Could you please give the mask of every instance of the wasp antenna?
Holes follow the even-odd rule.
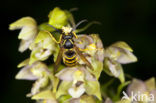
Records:
[[[78,11],[78,8],[71,8],[69,11],[69,12]]]
[[[76,25],[73,29],[72,31],[76,30],[77,27],[81,24],[85,22],[87,22],[87,20],[85,19],[83,20],[82,20],[76,24]]]
[[[60,30],[49,24],[46,24],[51,27],[55,30],[60,33]]]

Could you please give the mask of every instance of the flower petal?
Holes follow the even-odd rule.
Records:
[[[131,62],[136,62],[137,60],[136,56],[132,53],[133,50],[124,42],[118,42],[116,43],[115,43],[109,47],[105,50],[105,57],[109,57],[109,58],[118,62],[122,64],[133,63]]]
[[[41,92],[33,96],[32,99],[35,100],[46,99],[55,100],[55,96],[50,90],[46,90],[46,91]]]
[[[145,83],[142,81],[137,79],[133,79],[132,83],[128,86],[127,92],[130,97],[132,92],[134,93],[132,94],[137,94],[138,92],[143,93],[147,92],[147,89]]]
[[[38,77],[34,75],[33,74],[30,69],[31,69],[31,66],[26,66],[22,68],[18,73],[15,78],[17,79],[24,80],[34,80],[38,79]]]
[[[93,95],[96,96],[99,100],[103,99],[101,98],[100,85],[98,81],[87,81],[85,85],[86,93],[89,95]]]
[[[72,86],[72,82],[68,81],[62,81],[59,87],[57,92],[56,93],[56,98],[58,98],[63,95],[67,95],[68,93],[68,89]]]
[[[111,59],[105,58],[104,63],[104,69],[103,69],[108,75],[113,76],[117,78],[119,78],[119,79],[121,82],[122,84],[125,80],[124,73],[122,67],[118,62],[110,60]]]
[[[68,89],[68,93],[74,98],[79,98],[85,91],[85,89],[82,83],[79,87],[73,87]]]
[[[28,40],[33,38],[37,33],[37,26],[36,22],[33,18],[29,17],[24,17],[22,18],[11,24],[10,23],[9,29],[12,30],[18,29],[22,29],[18,37],[19,39]]]
[[[62,80],[68,81],[72,81],[73,79],[73,75],[76,70],[76,68],[72,68],[68,67],[69,68],[65,68],[55,75],[56,76]]]
[[[67,22],[68,18],[66,12],[57,7],[55,8],[50,12],[48,16],[49,18],[49,24],[52,25],[57,28],[60,29],[63,27],[61,26],[67,25],[68,21]]]
[[[152,91],[152,90],[156,89],[156,87],[155,78],[153,77],[145,81],[145,83],[147,87],[148,91]]]

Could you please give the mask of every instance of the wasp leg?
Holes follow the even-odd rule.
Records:
[[[63,50],[62,46],[59,51],[59,53],[55,62],[54,67],[54,73],[56,73],[59,66],[61,62]]]
[[[74,47],[76,51],[82,60],[86,63],[89,68],[93,70],[93,68],[91,64],[90,63],[81,52],[78,47],[74,46],[76,47]]]
[[[61,42],[62,36],[61,34],[58,42],[57,40],[56,40],[51,33],[47,31],[45,32],[48,32],[49,35],[52,39],[53,40],[57,43],[59,44]]]

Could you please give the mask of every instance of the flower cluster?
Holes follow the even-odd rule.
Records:
[[[51,37],[51,35],[57,39],[62,35],[55,31],[55,29],[48,26],[47,24],[53,25],[55,28],[60,29],[67,26],[71,27],[75,26],[73,15],[69,11],[65,10],[61,10],[60,8],[56,7],[48,14],[49,20],[39,25],[38,26],[34,19],[30,17],[24,17],[16,21],[9,26],[9,30],[22,29],[18,37],[21,41],[19,48],[19,52],[23,52],[28,49],[31,51],[30,57],[19,64],[17,68],[22,68],[16,76],[16,79],[32,80],[35,82],[32,87],[31,91],[26,95],[32,99],[37,101],[37,103],[97,103],[102,103],[106,98],[105,103],[111,102],[111,100],[101,95],[101,89],[99,81],[100,76],[102,71],[109,75],[119,79],[122,84],[126,83],[123,69],[121,64],[126,64],[138,61],[137,59],[132,52],[133,52],[132,48],[129,45],[122,41],[117,42],[113,44],[106,48],[103,47],[103,44],[98,34],[92,34],[88,35],[84,34],[76,36],[79,37],[74,39],[75,45],[80,49],[82,53],[89,62],[94,67],[92,71],[78,55],[77,61],[78,65],[72,67],[68,67],[63,64],[61,64],[59,68],[58,73],[54,74],[54,67],[53,63],[55,62],[58,55],[59,50],[59,46]],[[83,28],[75,30],[76,34],[77,33],[82,31],[89,27],[89,26],[96,22],[91,22]],[[53,60],[50,65],[47,65],[45,61],[51,56],[53,54]]]

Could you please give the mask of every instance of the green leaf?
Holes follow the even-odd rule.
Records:
[[[62,81],[59,87],[57,92],[56,93],[56,98],[58,98],[63,95],[68,95],[68,89],[72,86],[72,82],[70,81]]]
[[[52,93],[52,91],[48,90],[41,92],[33,96],[32,99],[34,100],[47,99],[55,100],[55,94]]]
[[[98,81],[87,81],[86,83],[85,81],[85,86],[86,92],[88,95],[92,95],[96,96],[99,100],[102,100],[101,95],[100,89],[100,85]]]
[[[54,26],[55,27],[59,29],[63,28],[61,27],[67,25],[68,21],[67,22],[68,19],[66,14],[65,11],[61,10],[61,9],[57,7],[55,8],[50,12],[48,16],[49,18],[49,23],[48,21],[49,24]]]

